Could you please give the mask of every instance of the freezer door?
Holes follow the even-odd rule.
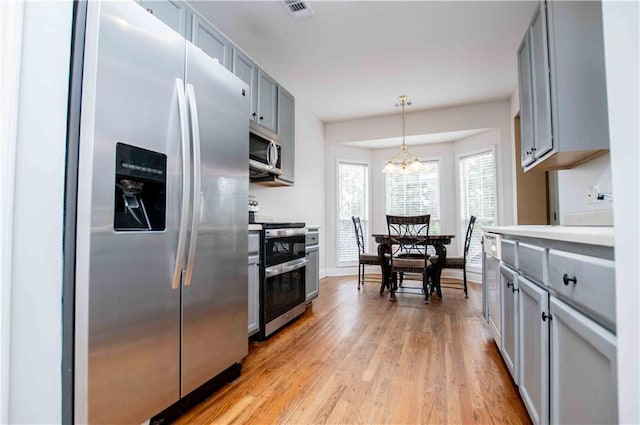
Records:
[[[194,192],[194,212],[189,235],[190,243],[185,279],[182,290],[182,373],[181,394],[184,396],[230,366],[240,361],[248,352],[247,328],[248,302],[248,271],[246,265],[246,255],[248,247],[247,217],[249,137],[248,119],[249,109],[249,87],[192,44],[187,43],[187,93],[193,146]]]
[[[178,101],[178,80],[184,76],[185,40],[134,2],[89,2],[84,70],[78,189],[76,294],[75,423],[141,423],[179,399],[180,288],[173,288],[182,186],[181,128]],[[148,202],[143,211],[141,200]]]

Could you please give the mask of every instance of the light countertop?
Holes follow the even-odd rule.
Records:
[[[609,226],[562,226],[540,225],[514,225],[512,226],[487,226],[483,228],[484,232],[496,233],[500,234],[538,238],[578,243],[614,247],[614,228]]]
[[[248,230],[251,231],[258,231],[262,230],[262,225],[260,224],[248,224]]]

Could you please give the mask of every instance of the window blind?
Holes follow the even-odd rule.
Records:
[[[470,215],[476,216],[476,222],[472,236],[469,252],[467,256],[468,267],[482,269],[482,257],[481,236],[483,226],[496,225],[496,190],[495,161],[494,154],[491,150],[472,155],[461,157],[459,161],[460,185],[460,213],[459,222],[461,238],[465,237]]]
[[[365,238],[365,245],[367,245],[369,232],[368,215],[367,207],[368,181],[368,166],[365,164],[342,162],[338,162],[338,226],[337,249],[337,259],[338,263],[358,261],[358,251],[354,228],[351,217],[356,216],[360,217],[362,227]]]

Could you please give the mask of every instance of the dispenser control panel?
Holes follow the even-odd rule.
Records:
[[[166,226],[166,166],[167,158],[164,154],[121,143],[116,143],[115,185],[114,222],[114,231],[164,231]]]

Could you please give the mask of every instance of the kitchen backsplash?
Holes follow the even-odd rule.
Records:
[[[588,195],[590,188],[597,184],[599,192],[609,194],[613,192],[611,175],[610,154],[606,154],[572,169],[558,172],[558,183],[560,224],[565,225],[613,225],[613,198],[607,197],[602,200],[592,200]]]

